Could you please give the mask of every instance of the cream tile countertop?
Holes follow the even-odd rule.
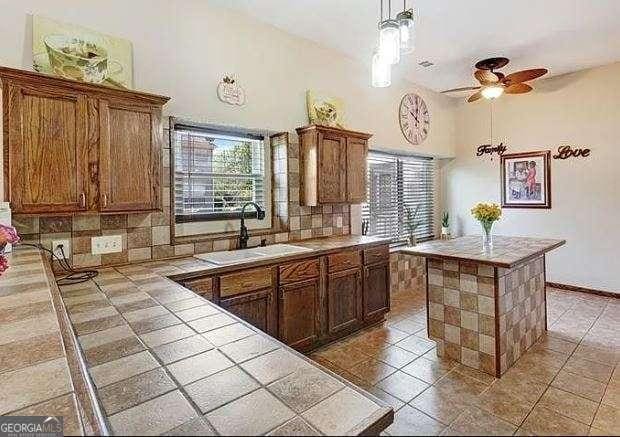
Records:
[[[483,264],[506,268],[511,268],[518,264],[566,244],[566,240],[521,237],[493,236],[493,248],[489,249],[482,248],[481,236],[466,236],[447,240],[435,240],[421,243],[413,247],[401,247],[397,251],[419,256],[460,261],[470,260]]]
[[[63,414],[67,433],[135,435],[173,434],[206,435],[341,435],[378,434],[393,421],[393,410],[381,401],[168,278],[198,272],[214,273],[225,267],[211,265],[195,258],[187,258],[105,269],[91,282],[58,287],[50,276],[49,266],[36,250],[19,248],[10,257],[11,268],[0,281],[0,357],[0,414]],[[350,246],[380,244],[383,240],[360,237],[339,238],[303,243],[315,247],[304,256]]]

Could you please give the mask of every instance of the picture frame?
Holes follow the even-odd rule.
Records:
[[[506,154],[501,156],[500,164],[501,192],[502,208],[524,208],[551,209],[551,151],[535,151],[522,153]]]

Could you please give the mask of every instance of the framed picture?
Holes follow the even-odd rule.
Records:
[[[551,208],[551,188],[550,167],[551,151],[537,151],[533,152],[510,154],[501,155],[502,208]]]
[[[35,71],[84,82],[106,85],[117,88],[133,88],[133,55],[132,44],[128,40],[104,34],[76,25],[63,23],[37,15],[33,19],[33,66]]]

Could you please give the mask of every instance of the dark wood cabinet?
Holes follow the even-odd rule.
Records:
[[[261,330],[273,336],[277,336],[277,330],[276,326],[277,320],[277,308],[274,297],[275,293],[275,288],[269,288],[219,300],[219,305],[223,308]]]
[[[390,307],[390,295],[389,290],[390,286],[389,263],[383,263],[366,266],[364,268],[363,303],[363,316],[365,321],[379,318],[388,312]]]
[[[279,338],[286,344],[296,349],[303,350],[307,349],[316,343],[319,337],[318,317],[319,305],[319,278],[282,286],[279,289]]]
[[[342,332],[351,330],[362,324],[363,319],[362,314],[362,287],[361,268],[354,268],[347,270],[328,274],[327,279],[327,334],[330,336],[336,336]]]
[[[169,98],[149,94],[68,80],[36,73],[0,67],[0,78],[3,94],[2,107],[4,123],[5,198],[10,201],[13,212],[27,214],[58,214],[88,212],[141,211],[161,209],[161,153],[163,134],[160,111]]]
[[[297,129],[300,140],[300,200],[303,205],[312,206],[337,203],[362,203],[366,197],[366,163],[369,134],[324,126],[312,125]]]
[[[325,256],[298,260],[278,265],[271,265],[233,271],[216,275],[192,278],[182,281],[183,285],[217,304],[232,313],[297,350],[307,352],[319,346],[347,335],[358,329],[378,323],[390,309],[389,284],[389,249],[387,245],[377,245],[362,249],[357,248],[331,252]]]
[[[160,156],[162,144],[161,134],[161,111],[157,108],[133,105],[113,100],[101,100],[99,105],[100,121],[100,159],[99,163],[100,205],[101,211],[128,211],[151,210],[158,208],[161,190],[160,185],[161,161]]]

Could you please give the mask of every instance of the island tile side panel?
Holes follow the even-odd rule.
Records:
[[[390,255],[390,292],[393,293],[405,291],[425,291],[426,283],[425,274],[425,258],[401,252],[392,252]]]
[[[470,367],[495,375],[496,367],[495,269],[490,266],[469,262],[460,262],[428,258],[428,337],[437,342],[437,354],[452,359]]]
[[[516,362],[536,341],[545,332],[545,319],[546,315],[544,254],[537,258],[510,269],[498,268],[498,314],[500,341],[500,373],[502,374]]]

